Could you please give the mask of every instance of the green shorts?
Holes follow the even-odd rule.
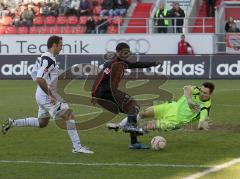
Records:
[[[177,118],[178,107],[176,102],[172,102],[170,103],[166,103],[158,105],[153,106],[154,112],[154,116],[157,121],[157,127],[162,130],[167,131],[172,130],[178,127],[179,126],[179,122]]]

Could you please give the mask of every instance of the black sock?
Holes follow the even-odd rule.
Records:
[[[135,115],[128,115],[128,124],[129,124],[135,127],[137,126],[137,116]],[[138,142],[137,138],[137,134],[135,132],[131,132],[130,134],[131,144],[134,144]]]
[[[138,143],[137,137],[136,133],[130,133],[131,144],[135,144]]]

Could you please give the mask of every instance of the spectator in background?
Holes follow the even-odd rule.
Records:
[[[40,9],[39,10],[41,15],[46,16],[48,16],[50,13],[50,9],[47,5],[46,2],[44,2],[40,4]]]
[[[239,33],[240,31],[240,30],[236,25],[236,23],[233,23],[231,27],[232,28],[229,28],[228,32],[233,33]]]
[[[64,15],[64,16],[68,15],[71,7],[71,0],[62,0],[60,3],[59,11],[59,15]]]
[[[6,15],[10,14],[9,13],[8,7],[7,6],[7,2],[2,0],[0,0],[0,12],[1,12]]]
[[[182,31],[182,27],[184,23],[184,19],[183,19],[185,16],[185,11],[184,13],[183,9],[180,8],[180,4],[177,2],[176,1],[173,5],[173,7],[170,12],[170,17],[176,18],[172,20],[173,27],[174,25],[175,27],[174,32],[178,33],[182,33],[183,29]]]
[[[20,7],[19,5],[19,10],[20,16],[26,8],[26,7],[24,3],[21,3]]]
[[[209,16],[214,17],[215,17],[215,0],[205,0],[206,8],[206,13],[207,17],[211,17]]]
[[[185,40],[185,35],[183,34],[182,33],[180,42],[178,42],[178,55],[187,55],[194,54],[194,52],[192,46],[186,41]]]
[[[233,17],[229,17],[229,20],[226,22],[225,27],[225,31],[228,32],[229,32],[229,29],[232,28],[232,25],[235,24]]]
[[[49,15],[54,16],[58,16],[59,2],[58,4],[57,0],[52,0],[50,4],[49,13]]]
[[[96,26],[100,26],[98,28],[98,32],[99,34],[103,34],[107,32],[107,29],[109,24],[107,22],[107,17],[101,16],[100,16],[98,21],[96,25]]]
[[[8,0],[7,3],[7,8],[9,11],[9,15],[14,15],[17,7],[17,4],[15,0]]]
[[[21,18],[20,25],[24,25],[31,26],[33,22],[34,16],[34,12],[31,6],[28,6],[28,8],[24,10],[20,17]]]
[[[89,16],[87,21],[86,24],[86,33],[89,34],[94,34],[95,32],[95,23],[92,17],[93,16]]]
[[[71,0],[70,13],[72,15],[78,15],[80,3],[80,0]]]
[[[12,25],[19,26],[20,24],[20,19],[21,21],[20,14],[20,8],[17,8],[15,11],[15,13],[13,17],[12,24]]]
[[[104,0],[102,4],[102,10],[100,12],[100,16],[103,16],[108,15],[112,17],[114,16],[114,4],[113,0]]]
[[[88,16],[89,14],[90,4],[88,0],[81,0],[80,2],[78,16]]]
[[[165,17],[169,17],[169,13],[167,9],[166,9],[164,4],[162,3],[160,3],[160,7],[156,12],[154,16],[154,26],[158,26],[157,28],[157,32],[160,33],[167,33],[167,30],[169,23],[167,19],[165,19]]]
[[[125,0],[114,0],[114,16],[124,16],[126,14],[128,6],[128,2]]]

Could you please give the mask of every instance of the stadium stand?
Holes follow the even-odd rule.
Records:
[[[89,6],[88,15],[79,15],[63,4],[59,3],[60,1],[53,2],[50,0],[46,1],[49,3],[40,3],[44,1],[36,0],[29,3],[18,1],[15,2],[21,2],[16,8],[14,12],[10,12],[7,8],[7,4],[1,4],[0,12],[5,15],[0,16],[0,34],[21,34],[19,33],[28,34],[46,34],[50,32],[59,34],[64,33],[64,34],[69,33],[82,34],[84,31],[88,17],[92,16],[96,25],[96,32],[98,32],[97,28],[100,26],[99,21],[99,15],[102,9],[103,0],[88,0],[90,4]],[[149,19],[153,17],[150,15],[154,8],[155,4],[149,1],[133,1],[128,0],[129,7],[126,15],[122,16],[106,17],[107,23],[104,22],[107,26],[107,33],[113,34],[118,33],[149,33]],[[191,26],[190,30],[184,32],[203,33],[214,33],[216,28],[216,20],[225,22],[230,16],[237,20],[240,20],[240,6],[235,7],[229,6],[225,7],[224,12],[224,16],[220,19],[212,17],[206,17],[206,6],[204,0],[198,1],[199,5],[199,8],[193,8],[195,12],[194,16],[186,16],[186,20],[190,23],[190,18],[194,19],[192,23],[187,25]],[[28,26],[22,22],[21,15],[25,10],[30,8],[34,13],[33,25]],[[220,12],[220,5],[226,2],[240,2],[240,0],[216,0],[216,9]],[[62,0],[62,3],[66,1]],[[16,0],[9,0],[14,1]]]
[[[147,19],[148,18],[149,18],[151,7],[152,9],[152,3],[138,3],[132,15],[130,20],[129,21],[128,26],[125,32],[128,33],[146,33]]]
[[[100,11],[103,10],[101,6],[104,0],[87,0],[89,4],[89,9],[85,15],[82,15],[81,12],[80,5],[78,9],[72,9],[68,6],[68,2],[64,0],[60,1],[59,0],[51,1],[42,1],[38,0],[32,1],[21,1],[9,0],[17,5],[14,13],[11,13],[8,9],[7,0],[5,3],[1,3],[0,12],[1,13],[0,20],[0,34],[17,34],[21,33],[25,34],[29,33],[30,34],[65,33],[75,33],[80,34],[84,33],[86,23],[89,16],[92,16],[97,26],[98,24]],[[118,16],[108,19],[110,26],[107,32],[112,33],[118,32],[116,25],[123,25],[123,18]],[[26,10],[34,12],[34,17],[32,23],[28,24],[28,25],[22,21],[22,12],[26,13]],[[132,3],[129,0],[128,3]],[[78,11],[79,9],[79,13],[74,11]]]
[[[210,17],[206,18],[203,20],[203,17],[207,17],[206,12],[206,4],[203,2],[201,5],[201,7],[197,17],[196,18],[195,22],[195,26],[205,26],[204,28],[202,27],[194,27],[192,31],[194,33],[214,33],[215,31],[215,19],[214,17]],[[216,7],[220,6],[221,0],[216,0]]]

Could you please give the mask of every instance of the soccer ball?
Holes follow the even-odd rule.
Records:
[[[151,141],[151,145],[152,149],[157,150],[157,151],[165,148],[166,144],[167,143],[165,138],[161,136],[157,136],[153,137]]]

